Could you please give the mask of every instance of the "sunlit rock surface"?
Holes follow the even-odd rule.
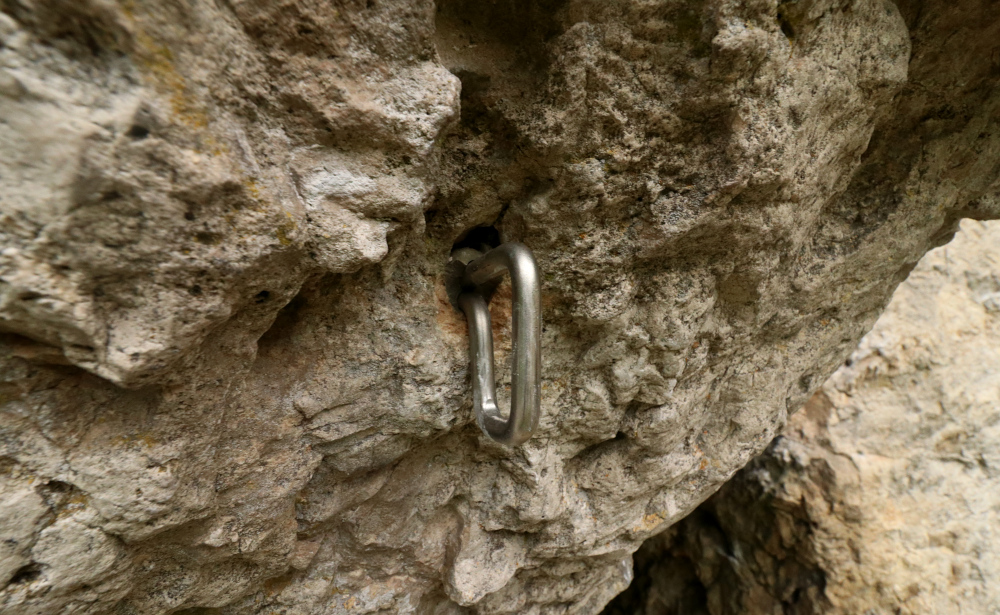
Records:
[[[932,613],[982,614],[1000,612],[1000,351],[1000,223],[966,222],[953,242],[928,254],[897,291],[887,310],[850,358],[790,422],[784,434],[691,516],[645,544],[636,556],[637,578],[632,587],[608,606],[608,615],[729,615],[898,613],[905,615]]]
[[[0,534],[0,611],[6,613],[223,613],[594,613],[631,581],[631,554],[643,540],[685,516],[765,446],[853,348],[924,251],[947,241],[961,217],[998,217],[1000,25],[993,7],[965,0],[896,5],[882,0],[773,2],[510,1],[302,0],[0,0]],[[471,234],[529,244],[544,274],[543,411],[540,433],[522,448],[504,449],[481,436],[471,415],[464,319],[447,303],[443,276],[449,252]],[[509,308],[502,288],[493,305],[498,360],[509,352]]]

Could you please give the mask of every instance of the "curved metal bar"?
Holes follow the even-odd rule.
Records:
[[[527,441],[537,430],[540,411],[541,327],[540,285],[536,261],[526,245],[511,241],[492,250],[466,266],[463,281],[464,285],[478,289],[464,292],[459,297],[459,303],[469,322],[469,329],[474,407],[478,423],[483,431],[496,441],[513,446]],[[510,273],[513,291],[512,322],[513,327],[512,388],[510,415],[506,419],[501,415],[496,402],[491,322],[487,302],[478,288],[503,275],[505,271]]]

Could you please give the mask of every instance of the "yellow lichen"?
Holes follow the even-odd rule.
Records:
[[[289,246],[292,242],[290,235],[295,229],[296,225],[292,222],[286,222],[278,227],[275,232],[276,235],[280,243],[284,246]]]
[[[180,124],[200,132],[198,136],[199,150],[217,157],[228,152],[228,148],[205,130],[209,126],[211,118],[203,106],[192,93],[186,79],[176,67],[177,59],[168,45],[157,40],[142,28],[142,20],[138,13],[139,6],[132,0],[126,0],[122,3],[123,11],[133,22],[135,46],[135,60],[151,87],[162,94],[169,101],[172,113]]]

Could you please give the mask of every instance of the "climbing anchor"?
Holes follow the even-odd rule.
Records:
[[[540,413],[541,326],[540,281],[536,262],[529,248],[520,242],[508,242],[483,254],[470,248],[462,248],[452,256],[465,264],[458,304],[468,320],[474,412],[480,428],[495,441],[512,446],[524,443],[536,432]],[[511,408],[506,420],[501,414],[496,399],[491,320],[488,304],[491,287],[505,272],[509,272],[512,286],[512,310],[513,342]]]

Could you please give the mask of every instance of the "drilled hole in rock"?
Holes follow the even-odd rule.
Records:
[[[189,293],[194,296],[198,296],[202,295],[203,291],[201,286],[196,284],[189,288]]]
[[[259,304],[264,302],[268,300],[270,296],[270,291],[264,290],[256,294],[254,298],[255,303]]]
[[[494,227],[476,227],[467,232],[454,244],[451,252],[452,256],[458,256],[458,250],[471,249],[484,253],[500,245],[501,241],[499,231]],[[446,265],[445,280],[445,287],[447,296],[455,309],[460,310],[458,297],[463,291],[472,289],[463,287],[462,280],[465,267],[463,262],[452,258]],[[479,288],[488,298],[495,286],[490,288]],[[470,255],[461,255],[467,259]]]
[[[453,253],[462,248],[472,248],[481,252],[485,252],[500,245],[500,235],[498,230],[492,226],[482,226],[473,228],[462,236],[454,245],[452,251]]]
[[[149,136],[150,132],[146,127],[139,125],[132,125],[126,134],[131,138],[137,140],[144,139]]]

